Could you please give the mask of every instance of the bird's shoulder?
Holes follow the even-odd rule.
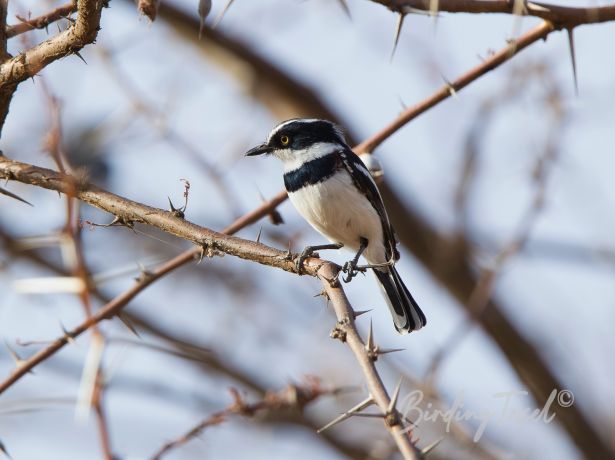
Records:
[[[382,223],[383,233],[386,243],[387,251],[392,255],[396,261],[399,257],[399,253],[396,247],[397,243],[397,237],[388,217],[381,195],[376,184],[367,168],[358,155],[356,155],[349,147],[338,151],[339,160],[350,175],[354,184],[364,196],[368,199],[371,204],[377,211]]]

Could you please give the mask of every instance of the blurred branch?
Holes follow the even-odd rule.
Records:
[[[266,387],[252,376],[241,369],[234,366],[219,357],[212,351],[188,341],[158,326],[149,317],[130,312],[122,312],[117,316],[123,321],[127,321],[138,330],[151,334],[177,350],[178,356],[191,360],[205,373],[210,377],[212,373],[221,375],[234,381],[259,395],[265,395]],[[15,256],[25,258],[35,264],[58,275],[68,276],[69,272],[45,258],[36,251],[22,249],[18,240],[0,227],[0,239],[3,243],[6,250]],[[358,446],[337,436],[332,432],[328,431],[319,434],[318,439],[323,441],[342,455],[358,460],[367,458],[368,453]],[[254,222],[260,209],[261,217],[267,215],[269,206],[278,205],[274,202],[269,202],[236,221],[225,229],[225,233],[233,233]],[[289,423],[305,428],[314,433],[320,425],[312,421],[302,414],[294,414],[281,420],[272,418],[272,423]],[[112,302],[110,298],[104,294],[95,286],[91,286],[89,291],[105,304]],[[192,250],[195,258],[198,254],[198,250]],[[195,259],[188,257],[187,263]],[[157,275],[152,272],[152,278]]]
[[[387,139],[406,124],[444,100],[451,96],[479,78],[507,61],[517,53],[533,43],[544,38],[555,29],[550,22],[543,22],[517,39],[512,41],[505,47],[490,56],[481,63],[452,82],[445,85],[426,99],[406,109],[392,122],[384,128],[354,148],[356,153],[372,152]]]
[[[480,323],[480,319],[488,306],[494,290],[496,282],[501,273],[504,266],[524,248],[545,206],[547,181],[558,160],[563,129],[566,119],[565,113],[561,108],[560,104],[552,104],[552,120],[543,152],[537,157],[532,179],[534,187],[534,193],[525,211],[518,221],[516,230],[510,239],[501,248],[488,264],[481,268],[475,285],[466,303],[468,314],[466,321],[459,327],[455,328],[452,334],[444,343],[434,357],[427,373],[427,380],[433,381],[445,358],[457,349],[460,342],[471,332],[473,324]],[[555,89],[550,89],[548,97],[559,100],[559,92]]]
[[[397,195],[385,182],[381,187],[381,192],[393,225],[397,231],[402,244],[408,248],[418,260],[454,297],[466,309],[470,308],[469,300],[477,282],[475,271],[469,261],[468,242],[464,240],[450,239],[441,234],[420,216],[418,212],[404,204]],[[521,380],[527,387],[537,404],[544,404],[552,390],[566,388],[565,384],[558,379],[532,342],[517,329],[500,304],[490,298],[480,318],[480,323],[500,349]],[[580,450],[588,457],[609,458],[613,456],[612,450],[596,431],[584,413],[575,405],[565,408],[553,404],[552,409],[559,421]]]
[[[95,0],[77,0],[77,7],[78,15],[76,21],[65,30],[53,37],[2,63],[0,67],[0,131],[5,121],[13,94],[19,83],[38,74],[45,66],[57,60],[70,55],[77,54],[86,45],[94,42],[98,33],[102,9],[105,5],[105,1]]]
[[[200,24],[198,18],[166,2],[162,2],[158,11],[159,18],[164,20],[185,40],[195,46],[213,62],[241,83],[252,96],[266,106],[273,114],[281,119],[300,116],[315,117],[333,120],[340,119],[333,110],[320,100],[315,91],[307,85],[291,78],[280,69],[261,56],[253,49],[239,40],[207,25],[203,28],[201,41],[198,36]],[[350,133],[349,139],[353,142],[354,136]]]
[[[169,122],[170,114],[165,110],[159,109],[149,100],[148,95],[143,93],[129,75],[121,69],[120,64],[114,61],[111,53],[103,47],[98,47],[99,54],[119,90],[123,92],[126,98],[131,101],[135,111],[143,116],[160,135],[162,139],[168,142],[191,161],[197,165],[211,181],[216,188],[221,197],[225,200],[233,215],[238,215],[240,207],[238,199],[232,192],[233,188],[227,185],[222,173],[214,164],[210,163],[203,153],[201,147],[190,142],[177,130]]]
[[[18,16],[20,22],[14,25],[8,25],[6,29],[6,34],[7,38],[11,38],[20,34],[33,30],[46,28],[51,24],[56,21],[70,17],[71,14],[77,11],[77,2],[71,1],[33,19],[25,19]]]
[[[80,397],[77,406],[88,412],[93,409],[96,415],[102,452],[105,460],[113,460],[110,437],[103,405],[104,393],[101,365],[101,361],[106,339],[96,323],[92,327],[92,339],[89,346],[88,356],[94,357],[93,361],[86,360],[84,364],[79,393]],[[82,305],[86,319],[90,319],[92,315],[91,296],[88,288],[91,284],[89,271],[85,259],[80,222],[79,202],[75,197],[76,188],[74,180],[68,181],[69,189],[66,194],[66,218],[60,243],[63,249],[64,263],[70,267],[72,274],[81,281],[81,288],[77,294]],[[60,103],[48,87],[45,80],[41,78],[41,85],[50,109],[50,127],[45,139],[44,144],[59,170],[64,173],[68,170],[73,170],[65,154],[63,147],[63,133],[61,119]]]
[[[494,13],[517,14],[516,8],[518,3],[522,4],[521,15],[526,16],[534,16],[553,23],[557,29],[566,28],[571,28],[581,25],[605,22],[615,20],[615,5],[590,7],[574,7],[562,6],[545,3],[523,0],[519,2],[512,0],[437,0],[437,12],[460,13]],[[390,10],[402,14],[407,14],[417,11],[432,13],[429,6],[432,2],[424,0],[369,0],[387,7]]]
[[[267,391],[260,401],[253,403],[247,403],[236,389],[230,390],[234,402],[226,408],[213,414],[199,423],[182,436],[172,441],[166,443],[152,456],[152,460],[159,460],[170,451],[183,445],[202,434],[206,428],[220,424],[233,416],[253,417],[291,411],[296,412],[302,412],[304,407],[322,396],[336,394],[338,390],[322,388],[317,380],[303,385],[290,385],[278,392]]]
[[[84,323],[54,341],[51,345],[35,354],[25,363],[14,371],[0,386],[0,394],[22,377],[34,367],[54,354],[76,337],[100,321],[114,317],[138,294],[152,283],[175,269],[199,258],[201,254],[201,248],[197,247],[188,250],[159,266],[154,270],[142,273],[131,289],[108,301],[104,307],[98,311],[96,315],[87,319]],[[257,209],[239,219],[224,230],[225,233],[231,234],[252,223],[269,213],[280,202],[279,198],[264,203]],[[50,265],[44,259],[33,257],[39,263],[46,266]],[[5,241],[10,243],[9,236],[0,234]]]

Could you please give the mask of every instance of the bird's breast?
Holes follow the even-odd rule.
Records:
[[[366,259],[372,263],[382,263],[386,261],[381,220],[377,212],[366,197],[355,187],[348,172],[344,170],[339,170],[332,175],[314,184],[308,184],[289,192],[289,198],[300,214],[319,232],[332,242],[341,243],[348,249],[354,251],[358,250],[361,237],[369,239],[368,248],[365,253]]]

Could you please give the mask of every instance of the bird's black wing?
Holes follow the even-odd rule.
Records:
[[[387,253],[387,259],[391,259],[392,254],[395,260],[399,259],[399,253],[396,248],[397,242],[397,238],[393,228],[389,220],[383,201],[376,185],[371,175],[366,167],[359,157],[351,150],[348,148],[340,152],[340,157],[344,166],[349,173],[356,187],[365,195],[372,205],[377,211],[381,220]]]

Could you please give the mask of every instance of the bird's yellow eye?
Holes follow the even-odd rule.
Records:
[[[283,146],[287,146],[290,142],[290,140],[289,136],[285,135],[283,135],[280,137],[280,141]]]

